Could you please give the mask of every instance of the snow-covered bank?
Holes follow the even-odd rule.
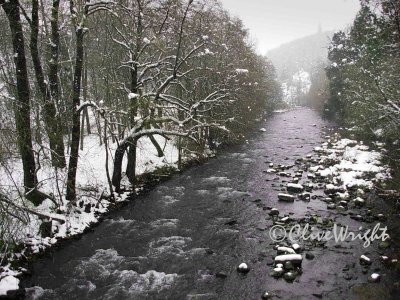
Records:
[[[82,233],[92,225],[98,223],[101,216],[109,211],[114,204],[109,198],[104,196],[109,194],[106,170],[106,153],[104,145],[100,145],[98,135],[90,135],[84,138],[83,148],[80,152],[80,156],[77,177],[77,188],[78,198],[76,207],[64,199],[63,192],[65,190],[66,170],[60,170],[56,172],[44,156],[41,160],[41,166],[38,172],[38,179],[40,183],[40,190],[50,195],[55,195],[56,202],[48,199],[36,208],[29,202],[23,200],[20,196],[21,190],[17,188],[23,185],[22,163],[18,159],[9,159],[0,166],[1,189],[16,206],[12,208],[18,219],[8,215],[4,218],[3,223],[8,222],[6,231],[2,230],[2,238],[13,247],[18,245],[21,250],[2,253],[1,258],[2,266],[0,270],[0,295],[6,295],[7,290],[14,290],[18,288],[19,278],[26,270],[22,268],[12,269],[11,263],[41,252],[55,244],[59,241]],[[164,150],[164,157],[158,157],[156,149],[148,138],[144,137],[138,141],[137,170],[138,175],[149,173],[161,167],[177,167],[178,152],[172,140],[166,140],[162,137],[156,136],[157,141]],[[117,144],[115,143],[109,146],[109,167],[112,171],[112,160]],[[43,226],[50,219],[51,228],[46,229],[51,232],[51,237],[42,237]],[[115,202],[125,202],[129,193],[115,194]],[[38,213],[36,214],[27,213],[26,209]],[[128,189],[128,182],[125,178],[124,183]],[[126,160],[122,167],[126,169]]]

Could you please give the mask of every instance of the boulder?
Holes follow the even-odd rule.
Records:
[[[299,254],[285,254],[283,255],[279,255],[275,257],[275,263],[284,263],[287,261],[293,262],[292,263],[297,266],[302,264],[302,256]]]
[[[289,183],[287,186],[287,190],[288,192],[299,193],[304,191],[304,187],[302,185],[293,183]]]
[[[368,280],[370,281],[368,282],[372,282],[375,283],[380,282],[380,275],[376,273],[375,273],[371,274],[371,275]]]
[[[270,212],[269,213],[270,216],[275,216],[279,215],[279,210],[275,208],[272,208]]]
[[[237,271],[244,274],[248,273],[250,270],[250,269],[246,263],[242,263],[237,267]]]
[[[285,273],[283,277],[284,277],[284,279],[288,282],[292,282],[294,281],[296,277],[296,273],[292,272],[288,272],[286,273]]]
[[[290,202],[294,202],[295,198],[293,195],[281,193],[279,194],[278,195],[278,199],[281,201]]]
[[[360,257],[360,264],[363,265],[370,265],[372,263],[370,259],[371,258],[366,257],[368,256],[362,255]]]

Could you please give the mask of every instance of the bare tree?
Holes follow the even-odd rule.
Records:
[[[32,0],[31,19],[25,14],[31,28],[30,49],[37,83],[41,95],[43,99],[43,116],[47,134],[48,134],[53,167],[63,168],[66,166],[63,139],[61,127],[61,121],[56,106],[58,102],[58,71],[59,41],[58,22],[59,0],[53,0],[51,15],[51,30],[50,47],[49,72],[47,81],[43,68],[38,47],[39,33],[39,0]]]
[[[95,12],[103,10],[109,10],[109,5],[114,3],[111,1],[97,1],[92,3],[90,0],[85,0],[84,4],[78,5],[72,0],[70,0],[70,11],[75,33],[76,42],[75,43],[75,67],[73,79],[72,96],[72,124],[71,139],[70,156],[68,170],[66,197],[67,200],[74,201],[76,200],[76,177],[79,154],[80,132],[80,117],[81,109],[79,108],[80,104],[81,87],[84,53],[84,35],[88,29],[85,26],[87,17]]]
[[[20,15],[20,4],[18,0],[13,0],[9,1],[1,0],[0,3],[7,16],[9,23],[12,36],[12,41],[14,53],[14,60],[16,72],[16,80],[17,98],[14,109],[18,139],[18,143],[23,165],[24,174],[25,197],[36,205],[38,205],[45,199],[44,195],[37,190],[37,186],[36,165],[32,146],[32,142],[30,118],[30,92],[24,41],[23,30]]]

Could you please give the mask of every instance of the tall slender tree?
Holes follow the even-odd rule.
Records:
[[[21,22],[20,11],[20,4],[18,0],[0,0],[0,4],[7,16],[10,26],[12,42],[14,54],[14,59],[16,74],[16,89],[17,98],[15,103],[14,110],[18,139],[18,143],[23,165],[25,193],[27,199],[38,206],[44,199],[44,195],[39,192],[37,188],[37,183],[36,166],[33,149],[30,119],[30,92],[26,58],[23,30]]]
[[[61,168],[66,167],[63,137],[61,127],[61,121],[56,106],[58,99],[58,53],[59,45],[58,20],[59,0],[53,0],[51,14],[51,29],[50,48],[49,71],[48,77],[50,82],[48,85],[43,68],[38,47],[39,31],[39,0],[32,0],[32,15],[29,21],[31,29],[30,49],[37,83],[41,95],[43,100],[43,114],[46,131],[49,138],[49,144],[51,152],[52,162],[53,166]]]

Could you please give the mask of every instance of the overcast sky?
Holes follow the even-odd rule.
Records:
[[[257,48],[260,54],[264,54],[269,50],[275,48],[281,44],[288,42],[301,37],[316,33],[320,24],[323,31],[327,30],[342,29],[351,24],[359,8],[359,0],[220,0],[225,8],[233,15],[240,17],[243,20],[244,24],[250,31],[251,38],[257,42]]]

